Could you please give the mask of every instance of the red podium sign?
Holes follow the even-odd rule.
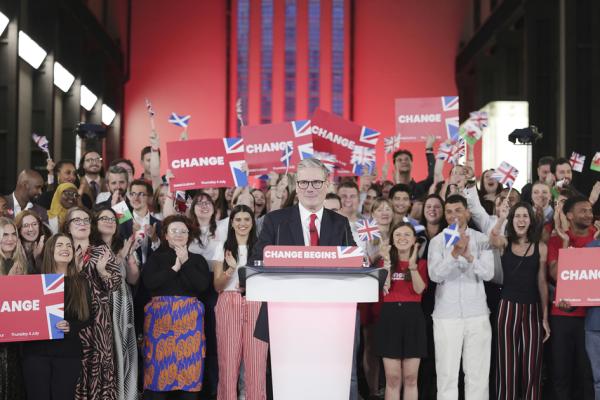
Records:
[[[560,249],[558,263],[557,280],[556,301],[563,300],[567,301],[574,306],[600,306],[600,248],[570,248],[566,249]]]
[[[56,339],[63,339],[63,333],[56,328],[56,323],[64,319],[64,274],[46,274],[44,275],[27,275],[5,276],[0,277],[0,342],[11,342]]]
[[[263,254],[263,264],[267,267],[293,267],[297,268],[306,267],[310,268],[317,267],[325,267],[330,268],[340,267],[357,268],[363,266],[363,252],[359,247],[353,246],[275,246],[271,245],[265,247]]]

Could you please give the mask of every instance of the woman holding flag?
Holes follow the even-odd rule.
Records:
[[[400,400],[400,389],[403,389],[403,400],[418,400],[418,375],[420,359],[427,356],[426,326],[421,304],[421,296],[428,283],[427,264],[425,259],[417,260],[419,247],[415,230],[410,222],[402,222],[391,229],[389,237],[389,252],[383,254],[384,266],[389,272],[383,291],[384,295],[381,313],[376,326],[376,351],[383,359],[386,381],[385,400]]]

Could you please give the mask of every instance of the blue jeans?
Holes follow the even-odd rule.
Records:
[[[600,331],[596,331],[586,330],[585,334],[586,350],[591,364],[594,382],[595,400],[600,400]]]

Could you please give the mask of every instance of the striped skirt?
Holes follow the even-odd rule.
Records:
[[[204,368],[205,347],[204,316],[204,306],[196,297],[170,296],[152,297],[152,300],[145,306],[144,337],[144,389],[161,392],[178,390],[196,392],[201,390]]]

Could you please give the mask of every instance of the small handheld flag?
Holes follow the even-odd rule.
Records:
[[[35,142],[39,149],[46,153],[48,158],[52,158],[50,157],[49,148],[49,143],[46,137],[44,136],[39,135],[35,133],[32,133],[32,138],[34,142]]]
[[[600,172],[600,152],[596,152],[592,160],[590,167],[590,169],[595,171]]]
[[[487,112],[483,111],[475,111],[470,113],[470,115],[469,120],[473,122],[475,125],[481,129],[487,127],[488,125],[488,116]]]
[[[444,237],[445,247],[448,248],[456,244],[460,239],[460,233],[458,227],[459,226],[455,223],[448,226],[448,227],[443,230]]]
[[[503,161],[497,169],[496,169],[492,175],[492,178],[498,181],[502,185],[506,184],[510,189],[513,186],[518,176],[519,172],[515,167],[504,161]]]
[[[364,241],[369,241],[375,238],[381,238],[381,233],[376,223],[373,219],[359,219],[355,224],[357,232],[359,236],[359,240]]]
[[[418,234],[425,231],[425,226],[421,225],[418,221],[410,217],[405,216],[404,218],[403,216],[403,222],[408,223],[410,223],[413,227],[416,233]]]
[[[482,132],[481,127],[476,124],[476,123],[469,119],[459,128],[459,134],[461,138],[462,138],[471,145],[474,145],[477,141],[481,139],[483,133]]]
[[[125,201],[121,201],[112,207],[113,211],[116,213],[119,225],[133,218],[132,214],[127,205]]]
[[[581,172],[583,171],[583,169],[586,157],[583,155],[579,154],[576,152],[572,152],[572,155],[570,159],[570,163],[574,171]]]
[[[386,154],[390,154],[394,152],[395,150],[399,148],[400,144],[400,135],[395,135],[395,136],[384,138],[384,149]]]
[[[288,171],[293,153],[293,146],[289,144],[286,144],[284,149],[282,152],[282,156],[280,160],[286,167],[286,173]]]
[[[146,97],[145,102],[146,106],[149,117],[154,117],[155,115],[155,113],[152,107],[152,105],[150,101]]]
[[[319,160],[330,170],[328,171],[333,172],[337,167],[337,159],[335,155],[330,153],[324,152],[314,152],[312,157]]]
[[[465,143],[464,139],[460,138],[454,143],[442,143],[438,150],[437,159],[443,160],[453,165],[457,165],[461,157],[465,155]]]
[[[191,115],[177,115],[177,114],[173,112],[170,117],[169,116],[168,122],[177,126],[184,127],[188,127],[190,118],[191,118]]]

